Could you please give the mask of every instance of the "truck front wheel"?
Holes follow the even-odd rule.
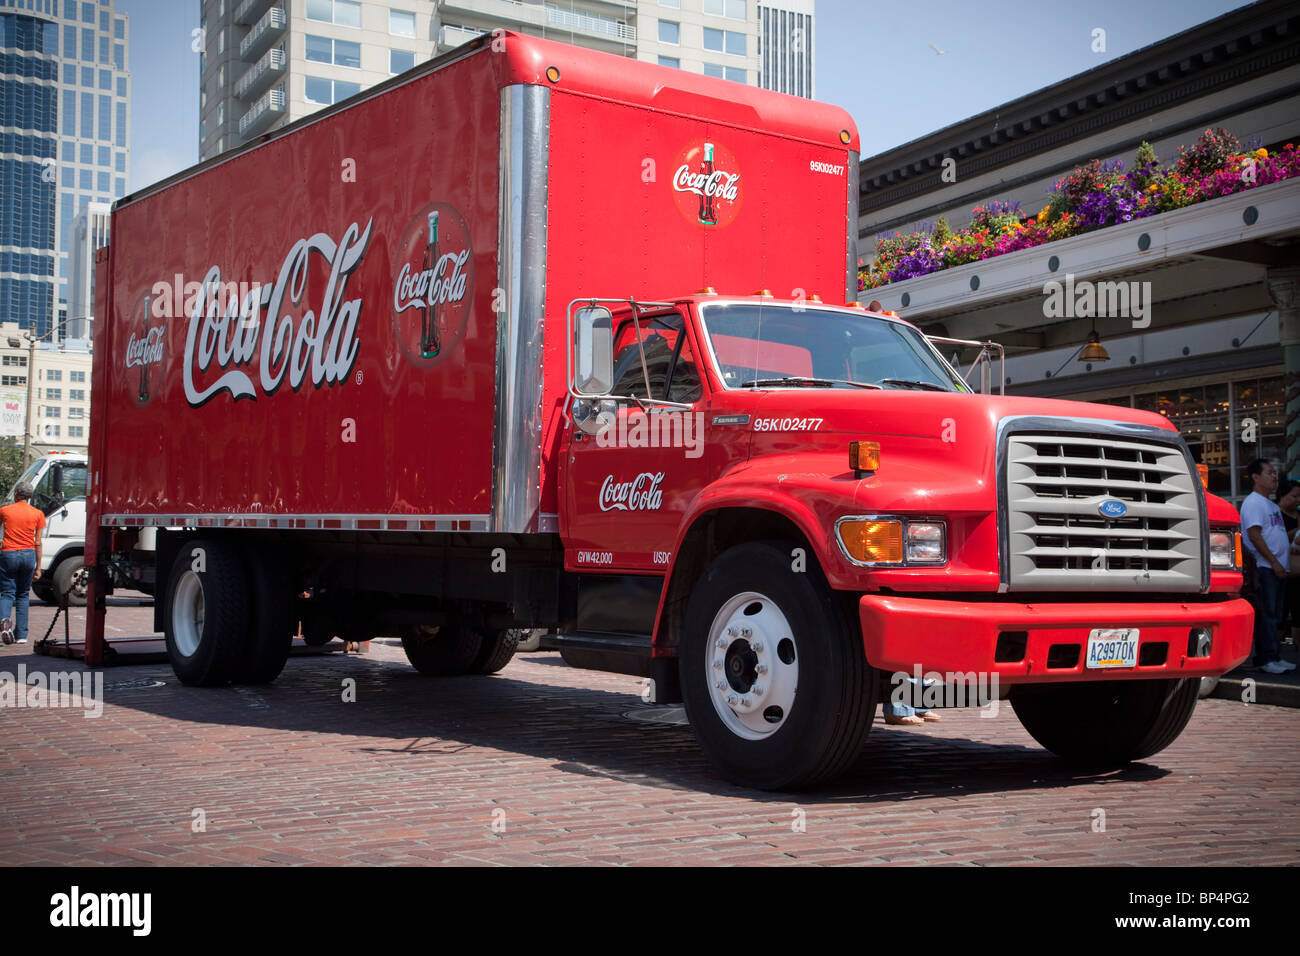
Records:
[[[87,590],[89,579],[82,555],[71,555],[61,560],[52,570],[52,588],[54,603],[60,603],[66,600],[67,605],[71,607],[85,607],[87,600]]]
[[[793,541],[766,541],[741,544],[722,553],[708,566],[688,601],[678,665],[687,715],[707,758],[726,779],[744,786],[768,790],[805,788],[842,772],[858,758],[873,718],[877,690],[874,672],[866,660],[861,639],[847,621],[834,594],[815,565],[800,571],[792,570]]]
[[[174,671],[183,684],[194,686],[217,686],[231,683],[244,648],[249,621],[247,575],[238,551],[226,542],[199,538],[182,547],[174,562],[164,600],[164,629],[167,652]]]
[[[480,674],[491,674],[500,671],[513,657],[522,639],[528,635],[529,631],[525,629],[506,629],[483,635],[479,652],[469,668],[467,673]]]
[[[1068,761],[1109,764],[1139,760],[1165,749],[1179,736],[1191,717],[1198,698],[1199,679],[1154,679],[1087,683],[1025,685],[1014,688],[1010,696],[1012,707],[1026,731],[1046,749]]]

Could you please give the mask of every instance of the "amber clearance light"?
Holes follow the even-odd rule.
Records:
[[[849,444],[849,466],[854,472],[874,471],[878,470],[880,465],[880,443],[872,441],[854,441]]]
[[[839,523],[837,530],[846,551],[855,561],[877,563],[897,563],[903,560],[903,531],[902,522],[898,520],[869,520],[846,520]]]

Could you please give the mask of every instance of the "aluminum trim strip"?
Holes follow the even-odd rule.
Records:
[[[542,359],[544,337],[550,89],[545,87],[517,84],[501,90],[500,145],[498,287],[504,291],[504,311],[497,314],[496,391],[498,398],[494,420],[493,452],[492,529],[505,533],[529,533],[539,525],[542,471],[542,399],[544,382]]]

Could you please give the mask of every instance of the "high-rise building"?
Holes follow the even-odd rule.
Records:
[[[441,0],[201,0],[204,49],[201,59],[200,157],[205,159],[313,112],[494,29],[509,29],[751,85],[760,81],[759,4],[752,0]],[[811,29],[812,0],[781,0],[779,11],[799,9],[803,28]],[[806,96],[811,92],[811,41],[798,62],[807,64]]]
[[[67,340],[90,340],[92,332],[94,309],[94,267],[96,250],[109,244],[111,205],[100,202],[89,202],[73,220],[70,233],[67,322],[63,337]]]
[[[114,0],[0,0],[0,195],[0,321],[10,321],[41,336],[49,335],[67,316],[72,220],[87,202],[109,202],[125,194],[129,164],[129,73],[127,69],[128,18],[114,9]]]
[[[765,0],[758,4],[760,61],[758,85],[763,88],[809,98],[814,98],[813,47],[813,28],[814,0]]]

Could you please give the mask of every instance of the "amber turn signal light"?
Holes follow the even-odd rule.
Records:
[[[856,472],[875,471],[879,468],[880,458],[880,443],[872,441],[854,441],[849,444],[849,467]]]
[[[840,522],[837,529],[841,540],[848,554],[858,562],[867,562],[897,563],[903,560],[903,539],[902,522],[898,520],[848,520]]]

